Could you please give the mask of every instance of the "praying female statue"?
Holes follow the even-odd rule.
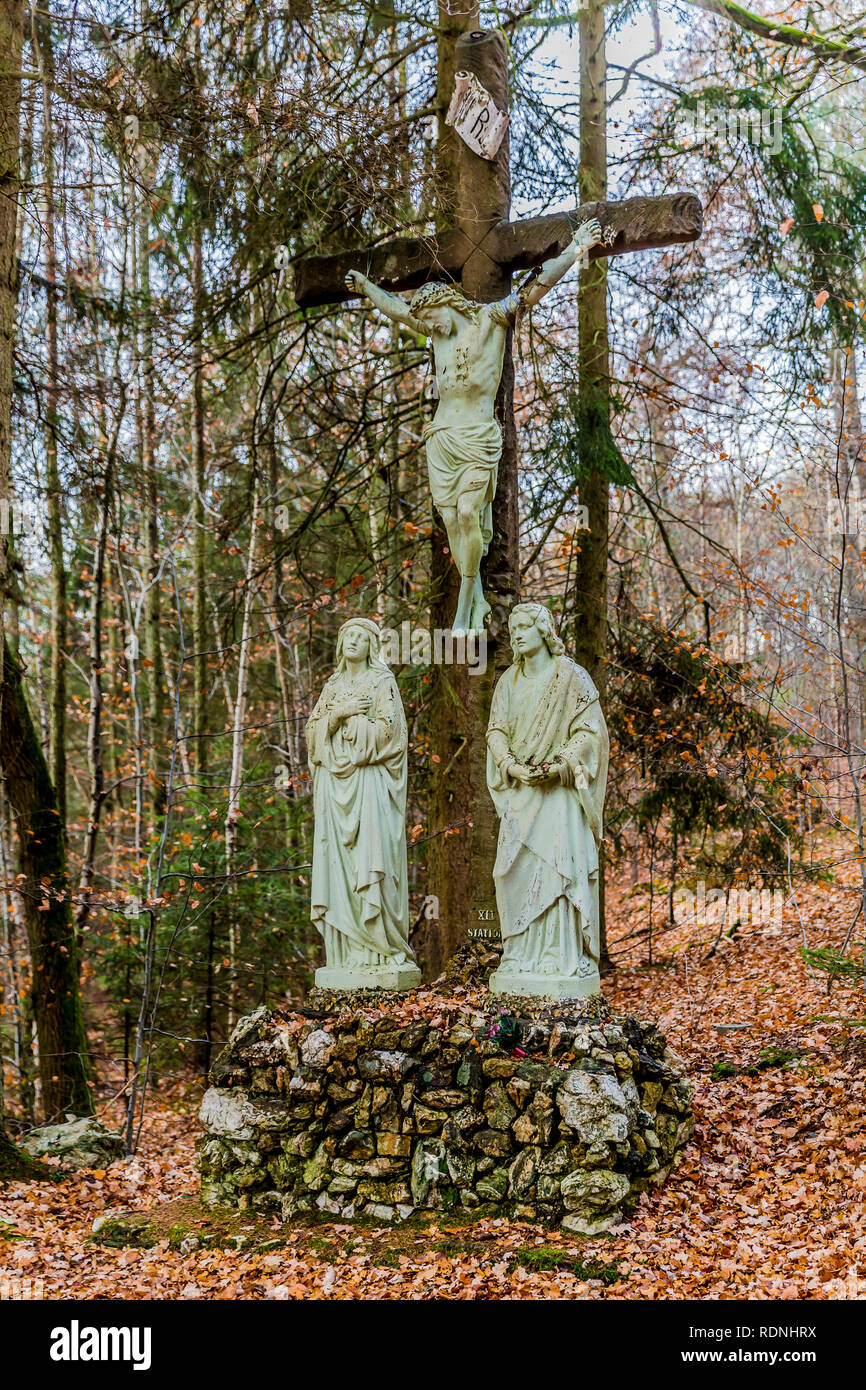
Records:
[[[305,729],[313,781],[315,818],[311,918],[325,942],[326,966],[316,972],[316,986],[347,990],[375,987],[399,991],[417,986],[422,978],[408,943],[408,892],[405,818],[407,785],[407,730],[402,702],[394,676],[379,656],[381,635],[377,624],[365,619],[351,619],[341,627],[337,642],[335,671],[327,681]]]
[[[558,998],[584,998],[599,991],[599,851],[608,763],[608,734],[597,691],[586,671],[566,655],[549,610],[539,603],[521,603],[510,612],[509,630],[515,661],[501,677],[494,691],[488,730],[488,786],[501,822],[494,876],[503,947],[502,962],[489,981],[491,993]]]

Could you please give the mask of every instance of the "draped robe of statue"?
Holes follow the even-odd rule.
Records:
[[[559,655],[550,673],[537,680],[526,678],[519,664],[512,665],[499,680],[492,703],[487,740],[497,730],[507,741],[509,753],[498,762],[488,748],[488,785],[501,822],[494,876],[504,950],[502,962],[489,981],[492,993],[580,998],[599,992],[599,856],[610,744],[596,689],[586,671],[565,655]],[[531,785],[511,780],[505,770],[511,756],[519,762],[536,766],[561,758],[570,771],[571,787],[557,781]]]
[[[405,815],[407,786],[407,730],[402,702],[394,676],[379,660],[353,680],[340,668],[328,679],[306,727],[309,761],[313,777],[315,825],[311,904],[311,918],[324,939],[327,965],[316,972],[316,984],[324,988],[351,989],[373,987],[402,990],[418,985],[421,977],[408,944],[408,890]],[[367,694],[372,700],[368,715],[353,714],[331,732],[328,719],[334,702]]]

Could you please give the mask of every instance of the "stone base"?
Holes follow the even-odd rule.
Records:
[[[654,1023],[613,1017],[601,996],[581,1004],[530,1002],[518,1006],[521,1055],[511,1055],[488,1036],[502,1005],[488,997],[482,1006],[426,988],[411,996],[317,999],[317,1016],[272,1013],[264,1007],[239,1022],[225,1050],[214,1063],[200,1115],[205,1134],[198,1151],[204,1202],[281,1214],[286,1221],[308,1212],[343,1221],[361,1216],[381,1222],[401,1221],[418,1209],[500,1215],[562,1227],[573,1234],[597,1234],[620,1222],[644,1189],[665,1180],[692,1132],[691,1094],[680,1062]]]
[[[558,1000],[582,1000],[601,993],[600,977],[596,969],[590,975],[564,977],[519,973],[501,966],[489,977],[489,989],[491,994],[513,996],[519,998],[546,998]]]
[[[416,965],[407,964],[402,966],[388,965],[363,969],[345,969],[326,966],[315,971],[315,987],[322,989],[351,992],[360,990],[375,989],[390,991],[405,991],[419,988],[422,978],[420,970]]]

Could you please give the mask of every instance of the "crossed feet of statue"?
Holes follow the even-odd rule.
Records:
[[[479,636],[485,632],[487,618],[492,610],[484,595],[479,575],[473,578],[462,579],[457,611],[451,630],[453,638],[466,638],[472,636]]]

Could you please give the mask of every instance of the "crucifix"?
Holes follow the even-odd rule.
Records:
[[[495,157],[489,161],[458,139],[452,224],[430,237],[393,239],[375,248],[304,258],[296,266],[295,295],[298,306],[309,307],[363,294],[387,317],[433,339],[440,404],[425,434],[430,485],[436,507],[443,519],[461,580],[453,635],[482,630],[490,607],[483,594],[479,569],[498,522],[508,531],[517,514],[508,505],[515,487],[516,454],[508,446],[514,420],[495,422],[493,406],[508,349],[504,337],[522,308],[534,305],[581,254],[612,255],[695,240],[701,231],[702,211],[698,197],[688,193],[590,204],[567,211],[519,220],[509,220],[510,176],[506,135]],[[499,31],[474,31],[457,38],[454,57],[460,73],[474,74],[501,111],[507,107],[507,52]],[[535,274],[514,294],[510,293],[513,272],[531,269]],[[416,290],[409,302],[393,292]],[[508,552],[516,554],[516,538],[509,537]],[[497,507],[497,474],[503,491]]]
[[[508,131],[492,159],[484,158],[443,122],[459,72],[474,74],[500,112],[508,109],[508,62],[506,40],[498,30],[461,31],[467,21],[441,5],[437,99],[440,112],[437,152],[437,229],[432,235],[391,239],[378,246],[301,259],[295,266],[295,300],[301,308],[347,300],[359,292],[358,277],[390,296],[435,282],[449,283],[470,301],[483,306],[509,300],[514,273],[534,270],[565,255],[579,227],[597,223],[600,235],[584,253],[591,259],[696,241],[702,228],[700,199],[688,192],[585,204],[565,211],[512,221]],[[485,732],[493,684],[506,661],[507,613],[519,597],[517,446],[513,409],[512,329],[507,325],[494,414],[501,431],[501,452],[492,504],[492,535],[483,565],[485,597],[472,586],[467,627],[483,621],[491,605],[487,677],[467,680],[465,671],[436,668],[431,706],[432,738],[438,759],[431,779],[429,817],[432,829],[427,886],[440,898],[442,948],[431,964],[438,969],[469,929],[495,920],[491,872],[496,829],[485,779]],[[433,575],[441,590],[432,614],[435,626],[450,627],[460,598],[458,568],[446,556],[445,537],[434,532]],[[467,617],[468,588],[461,585],[464,601],[461,617]],[[441,833],[457,825],[456,837]]]
[[[490,609],[483,592],[479,566],[493,536],[492,513],[502,446],[502,432],[494,411],[504,360],[508,330],[514,328],[521,312],[534,306],[589,248],[612,238],[612,228],[603,233],[596,218],[581,224],[562,254],[545,260],[537,274],[505,299],[483,304],[470,299],[455,285],[431,280],[416,290],[409,302],[378,286],[359,271],[349,270],[346,285],[363,295],[387,318],[432,339],[438,404],[434,417],[424,429],[429,482],[434,505],[442,518],[460,577],[457,611],[451,627],[454,638],[483,633]]]

